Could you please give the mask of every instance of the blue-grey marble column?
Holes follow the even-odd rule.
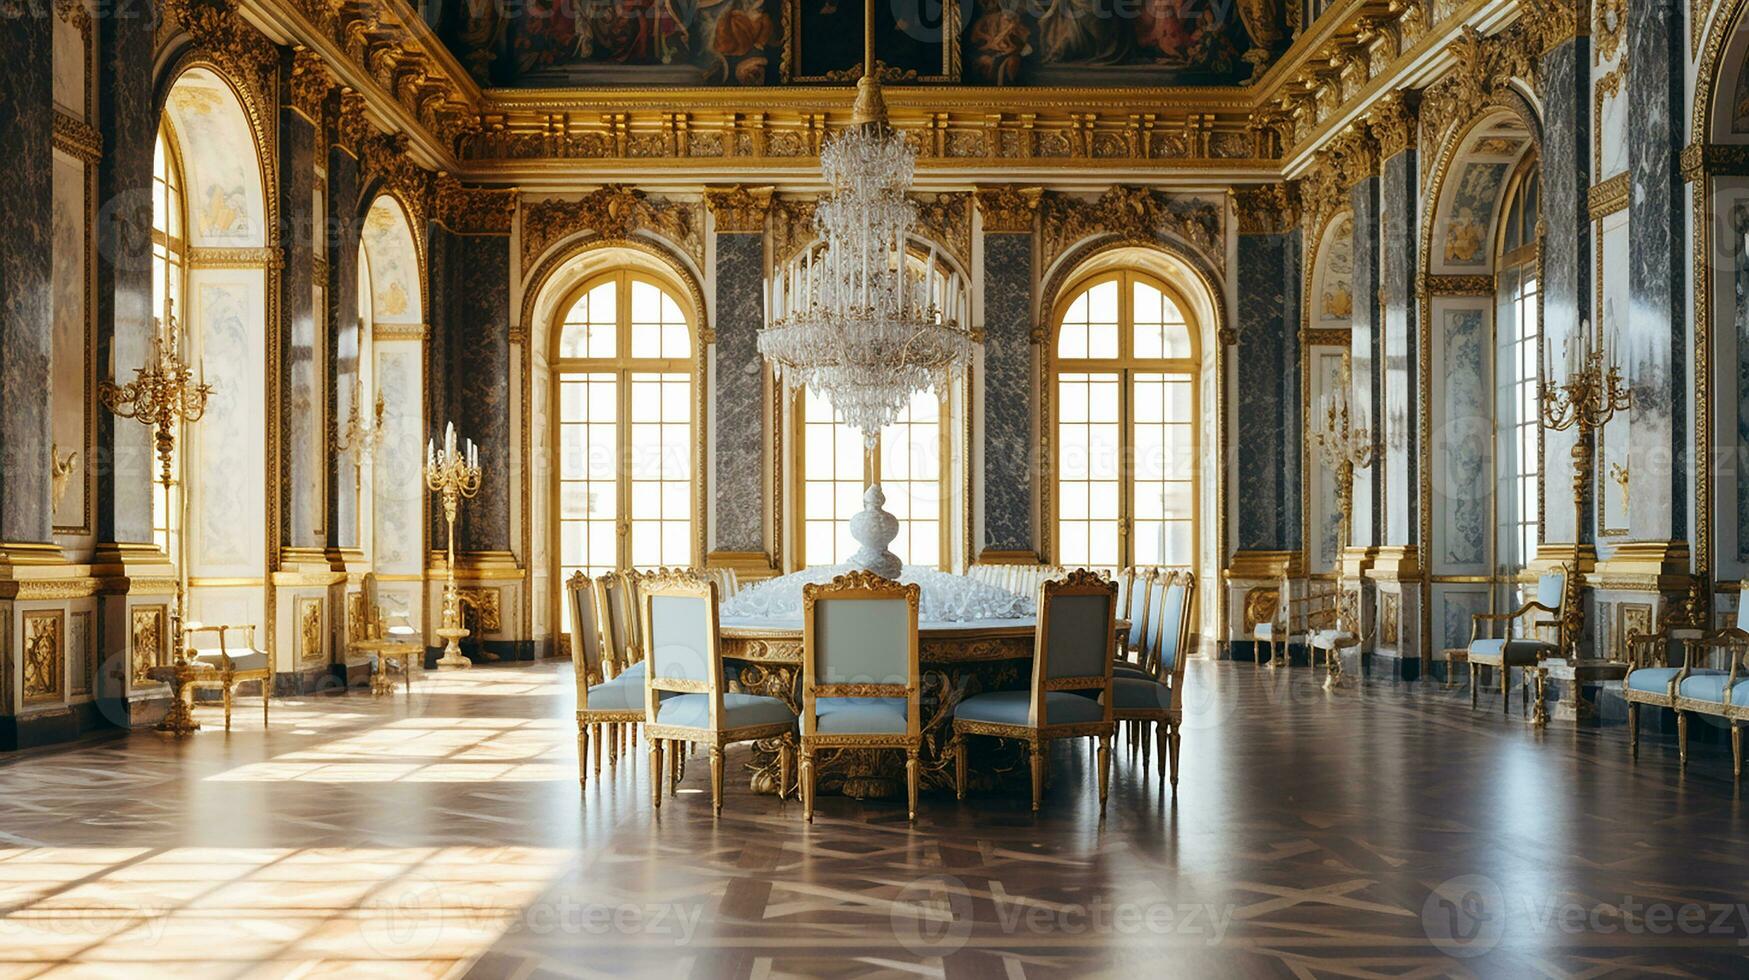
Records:
[[[0,463],[5,475],[0,481],[0,542],[46,542],[51,539],[50,470],[51,324],[53,196],[51,192],[53,120],[54,116],[51,62],[53,10],[47,5],[15,5],[0,14],[0,159],[5,161],[6,179],[0,183],[0,284]]]
[[[713,551],[751,553],[767,552],[766,442],[769,419],[766,395],[767,368],[757,349],[757,334],[764,320],[763,273],[764,241],[759,229],[729,233],[719,231],[715,238],[715,388],[714,395],[715,501]]]
[[[357,273],[363,214],[369,203],[360,200],[357,159],[323,134],[327,167],[327,219],[325,224],[327,264],[327,321],[330,325],[329,336],[331,392],[328,400],[331,434],[344,425],[351,408],[351,385],[356,383],[358,359],[370,357],[370,351],[358,349],[357,321],[359,306]],[[351,454],[339,454],[329,472],[329,540],[334,545],[348,548],[360,546],[356,473],[356,463]],[[373,423],[371,399],[361,398],[361,412]],[[349,329],[356,339],[349,354],[340,341]]]
[[[983,551],[1034,552],[1038,548],[1034,519],[1038,470],[1035,464],[1034,423],[1038,402],[1034,384],[1033,242],[1033,232],[993,232],[987,228],[983,240],[984,347],[983,352]]]
[[[433,365],[443,397],[433,401],[432,432],[440,434],[451,420],[455,423],[459,439],[470,438],[476,443],[483,472],[479,495],[465,504],[457,524],[457,550],[463,552],[510,551],[510,463],[516,446],[512,436],[509,325],[509,236],[494,234],[456,234],[434,223],[429,231],[433,297],[428,311],[433,338],[442,337],[442,366]],[[432,541],[443,542],[445,531],[440,522]],[[441,507],[432,507],[435,521],[442,522]]]
[[[1416,256],[1416,223],[1419,212],[1416,151],[1411,146],[1382,162],[1380,182],[1381,203],[1379,298],[1383,301],[1382,392],[1384,411],[1377,417],[1383,445],[1379,471],[1384,512],[1384,545],[1395,546],[1418,545],[1420,534],[1419,421],[1421,392],[1419,382],[1420,331],[1415,282]]]
[[[99,39],[96,76],[104,151],[97,169],[98,218],[96,224],[96,363],[101,374],[112,364],[118,380],[127,380],[147,355],[152,315],[152,201],[154,148],[159,114],[153,100],[154,23],[149,6],[113,7],[109,16],[93,18]],[[149,428],[102,410],[96,412],[96,537],[103,543],[150,543],[153,539],[153,478],[156,471]],[[106,657],[113,645],[105,638]]]
[[[1684,277],[1684,199],[1677,159],[1684,142],[1684,29],[1681,9],[1671,0],[1647,0],[1627,5],[1628,72],[1626,82],[1630,171],[1633,184],[1629,207],[1633,246],[1629,251],[1630,313],[1621,343],[1621,356],[1632,384],[1630,533],[1636,540],[1672,540],[1686,537],[1688,522],[1688,429],[1685,411],[1688,381]]]
[[[1541,167],[1541,217],[1545,232],[1543,244],[1543,327],[1545,343],[1558,356],[1592,307],[1592,233],[1587,204],[1591,170],[1590,60],[1588,38],[1580,37],[1557,46],[1544,56],[1544,122]],[[1544,447],[1546,492],[1545,541],[1573,541],[1570,490],[1570,452],[1575,433],[1547,432]],[[1580,541],[1595,541],[1590,504],[1588,500]]]
[[[1272,551],[1297,550],[1301,537],[1299,510],[1300,381],[1299,358],[1301,247],[1299,231],[1248,234],[1242,225],[1237,248],[1236,280],[1238,299],[1235,402],[1236,432],[1233,442],[1238,479],[1236,548],[1240,551]]]
[[[279,241],[286,262],[280,275],[281,357],[281,420],[280,460],[284,490],[279,518],[283,542],[292,547],[315,548],[326,545],[324,525],[327,443],[323,409],[328,389],[317,346],[326,342],[318,331],[313,288],[314,263],[313,214],[317,131],[308,118],[287,103],[280,110],[278,143]],[[282,81],[282,102],[290,102]]]
[[[1354,218],[1353,251],[1353,289],[1354,305],[1351,350],[1353,425],[1367,425],[1376,441],[1381,429],[1384,376],[1382,361],[1383,323],[1379,300],[1380,211],[1380,179],[1373,175],[1354,183],[1349,196]],[[1349,545],[1363,547],[1382,544],[1382,484],[1375,467],[1355,470]]]

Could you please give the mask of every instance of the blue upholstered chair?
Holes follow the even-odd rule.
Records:
[[[806,584],[803,594],[803,692],[801,720],[800,789],[806,821],[812,821],[815,795],[815,753],[822,749],[902,749],[905,753],[909,820],[915,820],[920,772],[921,722],[918,635],[920,588],[915,584],[903,585],[864,571],[852,571],[826,584]]]
[[[709,749],[713,812],[721,813],[724,748],[729,744],[767,738],[781,738],[779,796],[789,784],[797,714],[780,698],[726,692],[721,650],[718,641],[718,602],[715,582],[685,573],[670,572],[639,579],[646,671],[645,734],[649,743],[653,800],[659,808],[665,779],[671,783],[679,770],[663,766],[663,742],[678,756],[680,743],[702,743]]]
[[[1749,596],[1741,596],[1733,626],[1714,632],[1708,632],[1686,644],[1685,664],[1677,671],[1668,688],[1677,719],[1680,765],[1687,766],[1687,715],[1697,713],[1721,718],[1731,730],[1734,778],[1740,777],[1742,765],[1742,731],[1736,722],[1749,719],[1749,629]],[[1646,686],[1653,686],[1656,676],[1645,670],[1632,671],[1624,681],[1635,680]],[[1635,709],[1630,701],[1630,713]]]
[[[1186,655],[1188,651],[1190,616],[1195,594],[1195,577],[1190,571],[1177,571],[1159,580],[1163,588],[1160,600],[1156,601],[1152,645],[1143,651],[1144,663],[1152,666],[1154,673],[1147,677],[1113,676],[1111,698],[1115,723],[1128,723],[1138,735],[1150,723],[1158,747],[1161,772],[1176,788],[1178,752]],[[1142,737],[1143,767],[1147,766],[1147,739]]]
[[[1686,601],[1672,604],[1654,633],[1631,633],[1625,641],[1629,669],[1623,678],[1623,696],[1628,708],[1627,722],[1631,755],[1637,756],[1639,711],[1641,705],[1676,709],[1678,682],[1689,673],[1688,666],[1693,660],[1692,644],[1707,636],[1706,595],[1699,586]],[[1743,627],[1749,603],[1738,606],[1738,630]],[[1682,650],[1681,663],[1674,662],[1671,653],[1676,649]],[[1685,735],[1685,717],[1678,713],[1678,727]],[[1692,673],[1703,674],[1713,672],[1701,665]],[[1685,749],[1686,737],[1679,740]]]
[[[1156,569],[1146,569],[1136,576],[1131,607],[1131,625],[1126,637],[1126,648],[1118,648],[1113,670],[1114,678],[1130,677],[1140,679],[1152,679],[1153,675],[1146,667],[1147,651],[1158,643],[1159,612],[1171,573]]]
[[[1102,814],[1109,784],[1110,744],[1115,729],[1110,696],[1115,645],[1116,585],[1095,572],[1077,570],[1060,579],[1044,582],[1038,613],[1031,684],[1028,690],[981,693],[965,699],[954,707],[953,724],[957,796],[964,799],[967,771],[966,736],[978,735],[1021,740],[1028,743],[1032,778],[1032,810],[1038,811],[1044,787],[1046,754],[1050,741],[1066,738],[1094,737],[1099,739],[1099,794]]]
[[[611,764],[617,764],[619,726],[634,726],[645,721],[645,695],[642,672],[605,676],[613,661],[605,655],[608,646],[603,634],[606,582],[616,576],[605,575],[599,580],[592,580],[579,571],[565,584],[572,625],[570,638],[577,697],[576,715],[581,784],[587,782],[590,740],[595,741],[594,771],[599,774],[604,751],[609,754]]]
[[[1128,601],[1126,608],[1120,608],[1116,615],[1120,619],[1128,619],[1131,624],[1122,646],[1117,650],[1119,668],[1132,663],[1128,656],[1132,653],[1139,653],[1147,644],[1146,630],[1153,597],[1156,590],[1158,570],[1151,568],[1138,568],[1131,571]],[[1120,606],[1124,604],[1120,595]]]
[[[1510,672],[1513,667],[1534,668],[1544,658],[1559,657],[1564,649],[1564,612],[1568,589],[1568,570],[1566,566],[1558,566],[1539,577],[1534,598],[1524,603],[1511,613],[1497,614],[1485,613],[1473,615],[1472,637],[1467,650],[1473,709],[1479,703],[1478,686],[1481,667],[1499,668],[1503,713],[1509,708]],[[1490,622],[1504,624],[1504,636],[1491,636]],[[1528,690],[1522,699],[1528,703]]]

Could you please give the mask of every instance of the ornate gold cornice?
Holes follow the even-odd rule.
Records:
[[[1726,144],[1706,143],[1688,145],[1680,155],[1680,169],[1685,181],[1692,182],[1703,176],[1749,176],[1749,144]]]
[[[984,233],[1031,233],[1034,229],[1042,193],[1039,187],[1016,188],[1010,184],[976,188],[974,194]]]
[[[1302,345],[1306,347],[1332,346],[1339,347],[1348,347],[1352,342],[1352,333],[1350,329],[1336,328],[1313,328],[1301,330]]]
[[[1547,0],[1547,8],[1527,4],[1523,17],[1498,33],[1486,36],[1466,24],[1448,49],[1457,64],[1444,78],[1426,90],[1422,104],[1421,118],[1431,139],[1442,140],[1449,130],[1508,93],[1515,78],[1526,82],[1535,92],[1543,89],[1542,57],[1549,49],[1575,36],[1579,22],[1572,0]]]
[[[546,200],[525,204],[522,229],[522,267],[524,275],[551,245],[578,232],[590,231],[609,238],[629,238],[639,232],[656,235],[691,257],[701,268],[703,264],[703,204],[695,202],[677,201],[648,195],[643,191],[623,185],[609,185],[588,193],[579,200]]]
[[[1235,189],[1231,193],[1237,215],[1238,233],[1242,235],[1266,235],[1283,233],[1300,223],[1297,185],[1289,183]]]
[[[190,269],[284,269],[284,250],[278,246],[255,247],[197,247],[188,249],[188,264]]]
[[[1155,189],[1120,185],[1112,187],[1094,201],[1055,191],[1046,191],[1041,199],[1042,229],[1041,267],[1047,268],[1070,248],[1089,239],[1110,236],[1121,241],[1152,245],[1167,237],[1176,238],[1203,256],[1217,272],[1226,269],[1222,208],[1202,199],[1177,197]]]
[[[781,197],[774,200],[771,209],[771,260],[774,268],[781,268],[816,237],[813,225],[816,202],[812,199],[785,198]]]
[[[429,215],[433,174],[417,165],[408,152],[408,137],[403,133],[369,135],[357,144],[360,184],[365,187],[374,181],[381,181],[384,189],[390,191],[409,211],[409,217],[416,227],[420,227]]]
[[[52,145],[85,163],[95,165],[101,161],[103,141],[100,131],[56,108],[53,117]]]
[[[1591,187],[1588,192],[1589,214],[1593,221],[1629,208],[1631,192],[1631,174],[1624,172]]]
[[[372,324],[371,335],[373,342],[381,342],[415,340],[425,340],[429,335],[429,326],[423,323],[413,324],[401,324],[376,322]]]
[[[769,186],[750,188],[742,184],[726,188],[706,188],[705,200],[714,220],[714,228],[717,233],[762,233],[771,207],[774,189]]]
[[[1378,174],[1380,157],[1378,146],[1364,125],[1356,124],[1349,127],[1331,142],[1326,149],[1338,179],[1339,186],[1345,190],[1350,189],[1361,182]]]
[[[440,174],[433,183],[437,221],[453,233],[465,234],[510,235],[520,194],[516,188],[490,189],[464,186],[459,180],[449,174]]]
[[[349,87],[342,87],[338,110],[335,139],[337,145],[358,157],[364,142],[376,132],[367,119],[366,100],[362,94]]]
[[[1374,104],[1367,123],[1378,146],[1380,159],[1387,160],[1403,152],[1416,148],[1419,123],[1419,101],[1415,93],[1398,90],[1387,93]]]

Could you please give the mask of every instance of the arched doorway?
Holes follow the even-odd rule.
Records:
[[[269,188],[262,160],[262,143],[238,90],[213,66],[197,64],[184,68],[168,88],[161,122],[157,195],[154,200],[154,303],[160,319],[179,328],[189,360],[214,389],[201,422],[184,428],[177,464],[180,483],[155,506],[155,525],[188,583],[187,616],[190,620],[256,626],[259,642],[268,636],[267,584],[270,534],[267,373],[270,254]]]
[[[359,253],[359,313],[356,324],[341,326],[342,364],[349,341],[358,353],[355,370],[341,373],[340,384],[359,393],[346,396],[368,422],[378,397],[382,405],[382,439],[373,457],[366,457],[357,485],[343,475],[342,486],[359,485],[359,527],[369,531],[360,538],[376,575],[385,616],[403,615],[415,626],[423,621],[426,540],[425,500],[420,453],[425,440],[424,403],[425,320],[423,255],[405,206],[390,194],[376,196],[365,213]],[[343,469],[354,464],[342,457]]]

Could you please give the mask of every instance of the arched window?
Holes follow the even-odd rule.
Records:
[[[1539,540],[1540,437],[1538,385],[1542,360],[1537,244],[1540,185],[1534,156],[1520,165],[1508,189],[1499,242],[1499,335],[1503,410],[1511,437],[1509,513],[1501,513],[1502,523],[1510,523],[1510,564],[1522,567],[1535,557]]]
[[[1074,285],[1058,308],[1049,382],[1055,386],[1052,424],[1055,450],[1055,561],[1060,564],[1110,568],[1134,565],[1191,566],[1197,550],[1197,332],[1185,314],[1185,304],[1163,282],[1136,271],[1099,273]]]
[[[885,508],[899,520],[899,534],[889,548],[906,564],[946,569],[954,559],[953,533],[962,511],[955,506],[953,489],[959,478],[954,462],[954,397],[946,378],[931,392],[916,393],[899,419],[882,430],[873,451],[866,451],[862,434],[837,420],[829,399],[803,389],[794,401],[797,540],[794,546],[796,566],[836,565],[848,560],[858,547],[850,535],[849,520],[861,510],[865,487],[879,480],[886,498]],[[935,304],[942,310],[967,308],[959,275],[937,256],[931,277]],[[931,254],[915,241],[907,253],[912,275],[923,277]]]
[[[154,317],[167,322],[172,315],[180,318],[186,316],[185,291],[187,244],[183,170],[171,124],[166,117],[158,130],[154,151],[152,258]],[[174,561],[179,561],[176,487],[155,486],[153,497],[154,542]]]
[[[552,356],[558,457],[555,492],[559,531],[559,568],[562,580],[580,570],[594,577],[607,571],[695,565],[695,471],[694,332],[690,315],[669,286],[645,273],[622,270],[589,279],[564,303]]]

